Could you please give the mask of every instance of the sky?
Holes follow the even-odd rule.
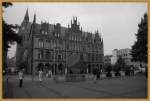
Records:
[[[36,14],[37,18],[37,23],[41,24],[41,21],[45,21],[50,23],[51,24],[60,23],[62,27],[63,26],[67,27],[71,22],[71,20],[74,16],[78,18],[78,20],[84,31],[92,32],[94,33],[97,29],[103,39],[104,45],[104,55],[107,55],[112,54],[112,50],[115,49],[131,48],[131,47],[134,43],[136,40],[135,33],[137,33],[138,27],[138,23],[140,23],[141,19],[143,16],[146,11],[147,13],[147,3],[37,3],[33,2],[35,3],[13,3],[13,6],[8,8],[4,9],[4,13],[3,16],[5,21],[10,24],[16,24],[20,25],[22,22],[25,15],[26,10],[28,7],[29,13],[29,19],[31,23],[33,20],[34,13]],[[8,52],[9,57],[13,57],[15,55],[16,45],[13,45],[9,50],[9,54]]]

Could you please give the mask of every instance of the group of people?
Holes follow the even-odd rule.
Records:
[[[93,69],[93,74],[95,79],[100,79],[100,76],[102,72],[102,69],[96,68]]]
[[[23,85],[23,81],[24,75],[23,76],[24,69],[20,69],[18,73],[19,82],[19,86],[21,89]],[[39,73],[38,76],[39,81],[42,81],[43,79],[42,80],[43,76],[43,72],[44,71],[40,70],[37,72]],[[46,77],[52,77],[52,71],[50,70],[48,70],[46,74]]]
[[[39,72],[39,81],[42,81],[43,73],[43,71],[41,70],[37,71]],[[46,77],[50,77],[48,78],[52,77],[52,71],[50,70],[48,70],[46,74]]]

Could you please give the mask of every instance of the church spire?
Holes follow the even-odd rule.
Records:
[[[26,13],[24,18],[24,22],[25,21],[29,22],[29,18],[28,9],[27,7]]]
[[[34,23],[36,23],[36,14],[34,14],[33,24]]]

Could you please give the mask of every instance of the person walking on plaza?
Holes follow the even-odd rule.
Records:
[[[19,76],[19,87],[22,88],[23,84],[23,70],[20,70],[18,74]]]
[[[42,77],[43,71],[41,70],[39,70],[39,81],[42,81]]]
[[[130,72],[131,76],[134,76],[134,69],[133,65],[131,65],[130,70],[131,74]]]
[[[52,75],[52,71],[50,70],[48,70],[48,77],[50,77],[51,79]]]
[[[96,83],[97,78],[96,74],[97,76],[97,71],[95,67],[93,70],[93,75],[94,83]]]

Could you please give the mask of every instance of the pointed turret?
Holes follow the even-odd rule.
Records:
[[[29,18],[28,9],[27,7],[26,13],[24,18],[24,22],[25,21],[29,22]]]
[[[34,23],[36,23],[36,14],[34,14],[33,24]]]
[[[82,28],[81,26],[81,30],[82,32]]]
[[[103,48],[103,38],[101,38],[101,43]]]
[[[73,15],[73,23],[75,19]]]

